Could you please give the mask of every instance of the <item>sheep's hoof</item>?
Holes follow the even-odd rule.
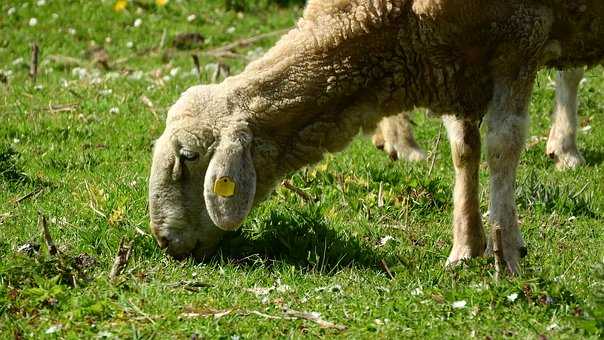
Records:
[[[386,142],[383,149],[389,156],[393,160],[404,160],[414,162],[425,160],[426,156],[422,149],[418,147],[415,147],[400,143],[391,144]]]
[[[475,245],[454,246],[447,260],[446,265],[448,267],[454,266],[459,264],[465,260],[478,257],[483,255],[486,247],[484,241],[478,243]]]
[[[550,156],[555,162],[557,171],[562,171],[575,169],[579,167],[584,164],[585,164],[585,160],[581,154],[577,150],[576,152],[556,153],[551,153]]]
[[[507,232],[503,232],[501,241],[502,245],[503,260],[506,266],[508,273],[512,275],[516,275],[520,274],[520,259],[525,257],[527,255],[528,251],[521,234],[519,228],[514,228]],[[493,242],[495,237],[493,233]]]
[[[546,153],[555,163],[556,168],[558,171],[562,171],[575,169],[586,163],[582,155],[574,144],[575,143],[565,143],[555,139],[550,138],[546,147]],[[566,147],[561,146],[566,144]]]

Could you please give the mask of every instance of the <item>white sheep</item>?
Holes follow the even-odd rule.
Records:
[[[556,106],[552,114],[552,124],[546,149],[546,154],[554,160],[558,170],[573,169],[585,163],[584,159],[577,147],[578,107],[578,88],[584,74],[583,67],[558,72],[556,80]],[[397,115],[383,118],[378,125],[372,138],[373,144],[379,149],[383,149],[393,160],[402,159],[410,161],[419,161],[425,159],[425,154],[414,138],[409,116],[406,111]]]
[[[486,125],[487,160],[490,171],[489,221],[493,230],[501,230],[504,258],[510,272],[517,272],[524,244],[519,228],[514,195],[516,169],[525,140],[528,121],[527,109],[536,73],[543,66],[564,68],[597,63],[604,57],[604,1],[510,0],[310,0],[299,23],[261,58],[248,65],[243,72],[216,85],[196,86],[187,90],[169,111],[165,131],[156,142],[149,184],[151,228],[160,245],[176,257],[192,254],[202,256],[215,248],[223,230],[235,230],[241,225],[253,206],[266,197],[285,174],[321,160],[325,153],[341,151],[361,128],[372,130],[382,117],[416,107],[427,107],[437,114],[456,114],[443,117],[451,144],[456,176],[454,195],[453,248],[448,259],[449,264],[484,253],[486,242],[479,209],[478,170],[480,155],[479,121],[484,118]]]

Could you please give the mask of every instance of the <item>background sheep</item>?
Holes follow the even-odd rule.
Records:
[[[546,154],[555,161],[556,168],[560,170],[572,169],[582,165],[585,161],[577,146],[578,108],[578,94],[579,84],[584,75],[584,71],[581,67],[569,70],[557,72],[556,83],[556,105],[552,115],[552,124],[546,148]],[[414,139],[410,117],[406,111],[397,115],[383,118],[378,125],[372,138],[373,144],[379,149],[384,150],[392,160],[401,159],[412,161],[417,161],[425,159],[425,153]]]
[[[340,151],[356,135],[360,127],[373,128],[382,117],[418,106],[427,107],[437,114],[457,113],[444,118],[451,144],[456,174],[454,194],[454,241],[448,264],[484,253],[486,244],[478,202],[478,167],[480,156],[479,122],[487,110],[487,161],[491,172],[489,218],[492,229],[501,229],[504,257],[510,272],[517,272],[524,244],[518,225],[514,199],[516,169],[526,136],[528,104],[536,73],[542,65],[565,67],[593,63],[604,57],[602,42],[604,3],[585,2],[575,15],[575,5],[560,1],[415,1],[412,6],[408,1],[318,1],[310,1],[299,24],[262,58],[250,64],[240,75],[229,78],[219,85],[191,87],[169,111],[166,129],[156,144],[150,181],[150,211],[152,228],[160,244],[173,255],[202,254],[216,245],[220,230],[237,229],[254,204],[265,198],[279,180],[289,172],[319,161],[325,153]],[[552,29],[562,24],[577,28],[574,34],[563,34]]]

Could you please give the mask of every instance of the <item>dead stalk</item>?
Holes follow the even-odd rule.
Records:
[[[129,260],[133,246],[133,241],[126,242],[125,238],[122,238],[120,242],[117,254],[112,267],[111,271],[109,275],[110,280],[115,280],[122,272],[125,268]]]
[[[493,251],[495,259],[496,277],[497,281],[501,277],[505,267],[505,261],[503,255],[503,251],[502,238],[501,234],[502,232],[501,228],[497,228],[494,230]]]
[[[432,158],[431,163],[427,177],[430,178],[432,172],[434,167],[438,148],[440,143],[442,131],[442,124],[439,129],[439,134],[438,132],[437,140],[434,147],[432,151]]]
[[[199,56],[196,54],[192,54],[192,57],[197,75],[200,83],[202,83],[202,75],[200,65]]]
[[[380,265],[382,269],[386,272],[390,279],[394,279],[394,276],[388,266],[384,259],[380,260]]]
[[[36,83],[38,71],[39,55],[39,47],[36,42],[31,45],[31,55],[30,72],[29,74],[32,80],[32,82],[35,86]]]
[[[42,232],[44,241],[47,247],[49,254],[52,256],[57,255],[58,251],[55,245],[48,229],[46,217],[40,212],[38,212],[38,224]]]
[[[282,186],[298,195],[299,196],[305,201],[310,203],[314,202],[314,199],[309,195],[300,189],[296,187],[292,184],[290,180],[283,180],[281,184]]]

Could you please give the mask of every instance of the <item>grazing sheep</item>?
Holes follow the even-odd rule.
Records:
[[[492,229],[502,229],[503,256],[510,272],[517,272],[524,244],[519,228],[514,199],[516,169],[524,144],[528,122],[527,109],[536,73],[543,66],[565,68],[597,63],[604,57],[604,2],[597,0],[562,1],[558,0],[310,0],[299,23],[261,58],[249,64],[243,72],[216,85],[196,86],[187,90],[169,111],[165,131],[155,144],[149,187],[151,227],[160,245],[174,256],[205,255],[217,245],[222,230],[235,230],[241,225],[253,206],[266,197],[287,173],[321,160],[325,153],[341,151],[361,128],[372,130],[382,117],[415,107],[427,107],[437,114],[449,113],[444,119],[450,139],[455,168],[453,245],[448,264],[483,254],[486,243],[478,202],[478,165],[480,157],[480,138],[478,123],[484,117],[487,127],[487,158],[490,171],[490,191],[489,218]]]
[[[558,72],[556,80],[556,107],[552,115],[553,122],[546,149],[546,154],[555,161],[557,170],[573,169],[581,165],[585,162],[576,144],[578,119],[577,109],[578,105],[578,92],[579,84],[585,72],[582,67]],[[393,160],[402,159],[410,161],[419,161],[425,159],[425,154],[414,138],[408,113],[404,112],[397,115],[383,118],[378,125],[372,138],[373,144],[379,149],[383,149]]]

